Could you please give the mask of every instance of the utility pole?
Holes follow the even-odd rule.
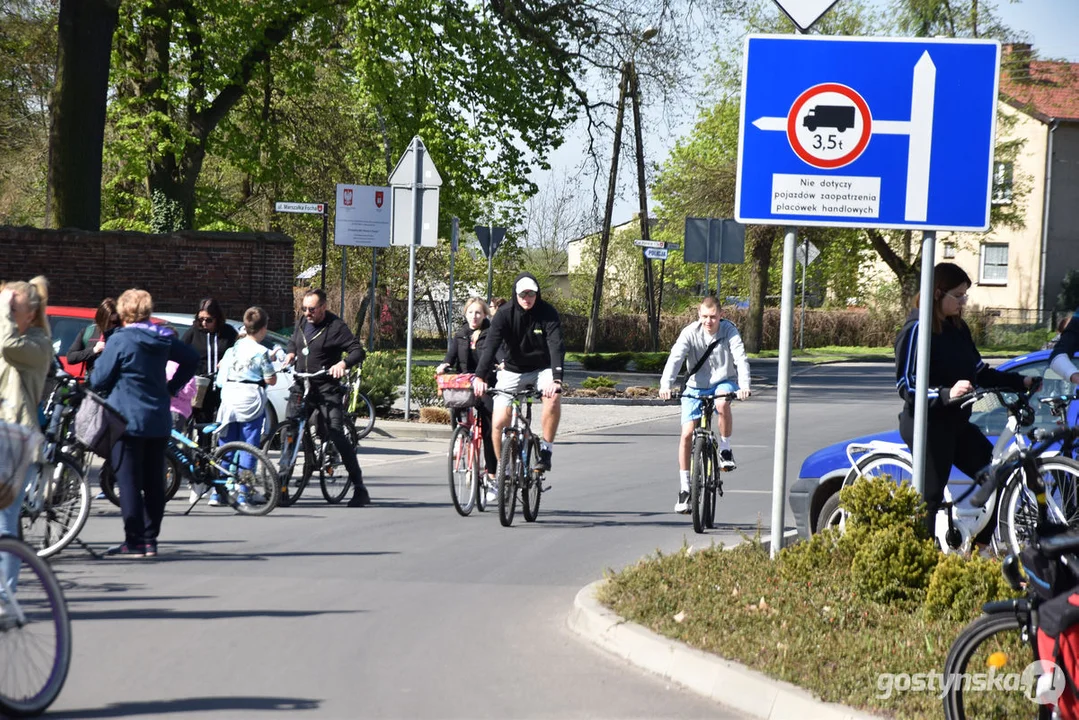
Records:
[[[631,86],[631,97],[635,131],[635,144],[640,212],[641,238],[646,241],[650,240],[650,232],[647,202],[647,192],[645,172],[639,94],[639,83],[634,63],[628,64]],[[659,339],[658,314],[655,301],[653,268],[651,259],[646,259],[644,263],[646,311],[650,331],[651,347],[652,352],[658,351]]]

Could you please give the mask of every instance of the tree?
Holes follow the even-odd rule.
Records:
[[[51,110],[49,169],[49,184],[54,199],[53,226],[97,230],[100,226],[102,153],[112,38],[117,21],[119,0],[61,0],[58,23],[58,61]]]

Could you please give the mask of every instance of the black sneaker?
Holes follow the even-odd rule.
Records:
[[[146,557],[145,547],[142,545],[130,545],[126,543],[111,547],[104,554],[110,557],[117,557],[136,558],[141,559]]]
[[[674,508],[674,512],[681,514],[690,514],[690,508],[689,504],[690,494],[688,491],[680,491],[678,495],[678,501]]]
[[[722,471],[730,471],[735,470],[737,466],[734,460],[732,450],[730,449],[720,449],[720,467]]]
[[[536,468],[541,471],[545,472],[550,470],[552,466],[552,451],[549,449],[545,450],[540,448],[539,457]]]
[[[359,484],[354,486],[354,493],[347,505],[349,507],[364,507],[371,504],[371,499],[368,491],[365,485]]]

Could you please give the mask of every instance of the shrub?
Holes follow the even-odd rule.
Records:
[[[362,388],[371,400],[376,410],[376,414],[385,416],[388,412],[399,395],[399,389],[404,380],[404,369],[402,359],[392,353],[380,351],[368,353],[363,364],[362,373]]]
[[[890,478],[882,477],[862,478],[851,485],[842,489],[840,495],[840,504],[849,514],[846,523],[847,535],[868,536],[880,530],[900,525],[910,527],[919,539],[928,538],[928,531],[924,521],[926,509],[923,497],[906,482],[896,485]]]
[[[581,387],[589,389],[608,388],[612,388],[616,386],[616,381],[606,376],[601,376],[586,377],[582,382]]]
[[[632,354],[632,362],[637,372],[656,373],[662,372],[667,360],[669,354],[664,352],[652,353],[638,352]]]
[[[584,369],[591,371],[624,371],[633,354],[626,352],[618,352],[609,354],[597,353],[581,355],[581,362]]]
[[[442,405],[442,398],[438,391],[434,366],[420,366],[414,364],[411,373],[411,391],[410,400],[420,408],[424,408]]]
[[[865,598],[884,604],[902,603],[923,600],[932,574],[937,564],[939,555],[934,541],[919,536],[909,524],[901,523],[874,532],[855,552],[851,568],[851,580],[853,588]]]
[[[849,570],[853,556],[847,547],[840,543],[841,536],[836,529],[827,529],[815,534],[808,540],[781,549],[778,557],[780,571],[785,579],[797,582],[817,575],[823,571],[844,569]]]
[[[964,623],[979,614],[982,605],[991,601],[1019,596],[1002,577],[1000,562],[976,556],[966,557],[956,554],[950,554],[941,559],[930,578],[924,608],[927,617],[932,620],[942,618]]]

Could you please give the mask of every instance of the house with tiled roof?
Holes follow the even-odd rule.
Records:
[[[1069,269],[1079,268],[1079,63],[1033,59],[1030,44],[1012,44],[1003,46],[999,105],[998,141],[1019,140],[1023,141],[1014,159],[996,158],[992,202],[1000,206],[1018,202],[1023,228],[994,227],[987,235],[938,234],[937,259],[958,262],[975,280],[970,292],[971,305],[1000,311],[1007,321],[1045,324],[1056,305],[1062,279]]]

